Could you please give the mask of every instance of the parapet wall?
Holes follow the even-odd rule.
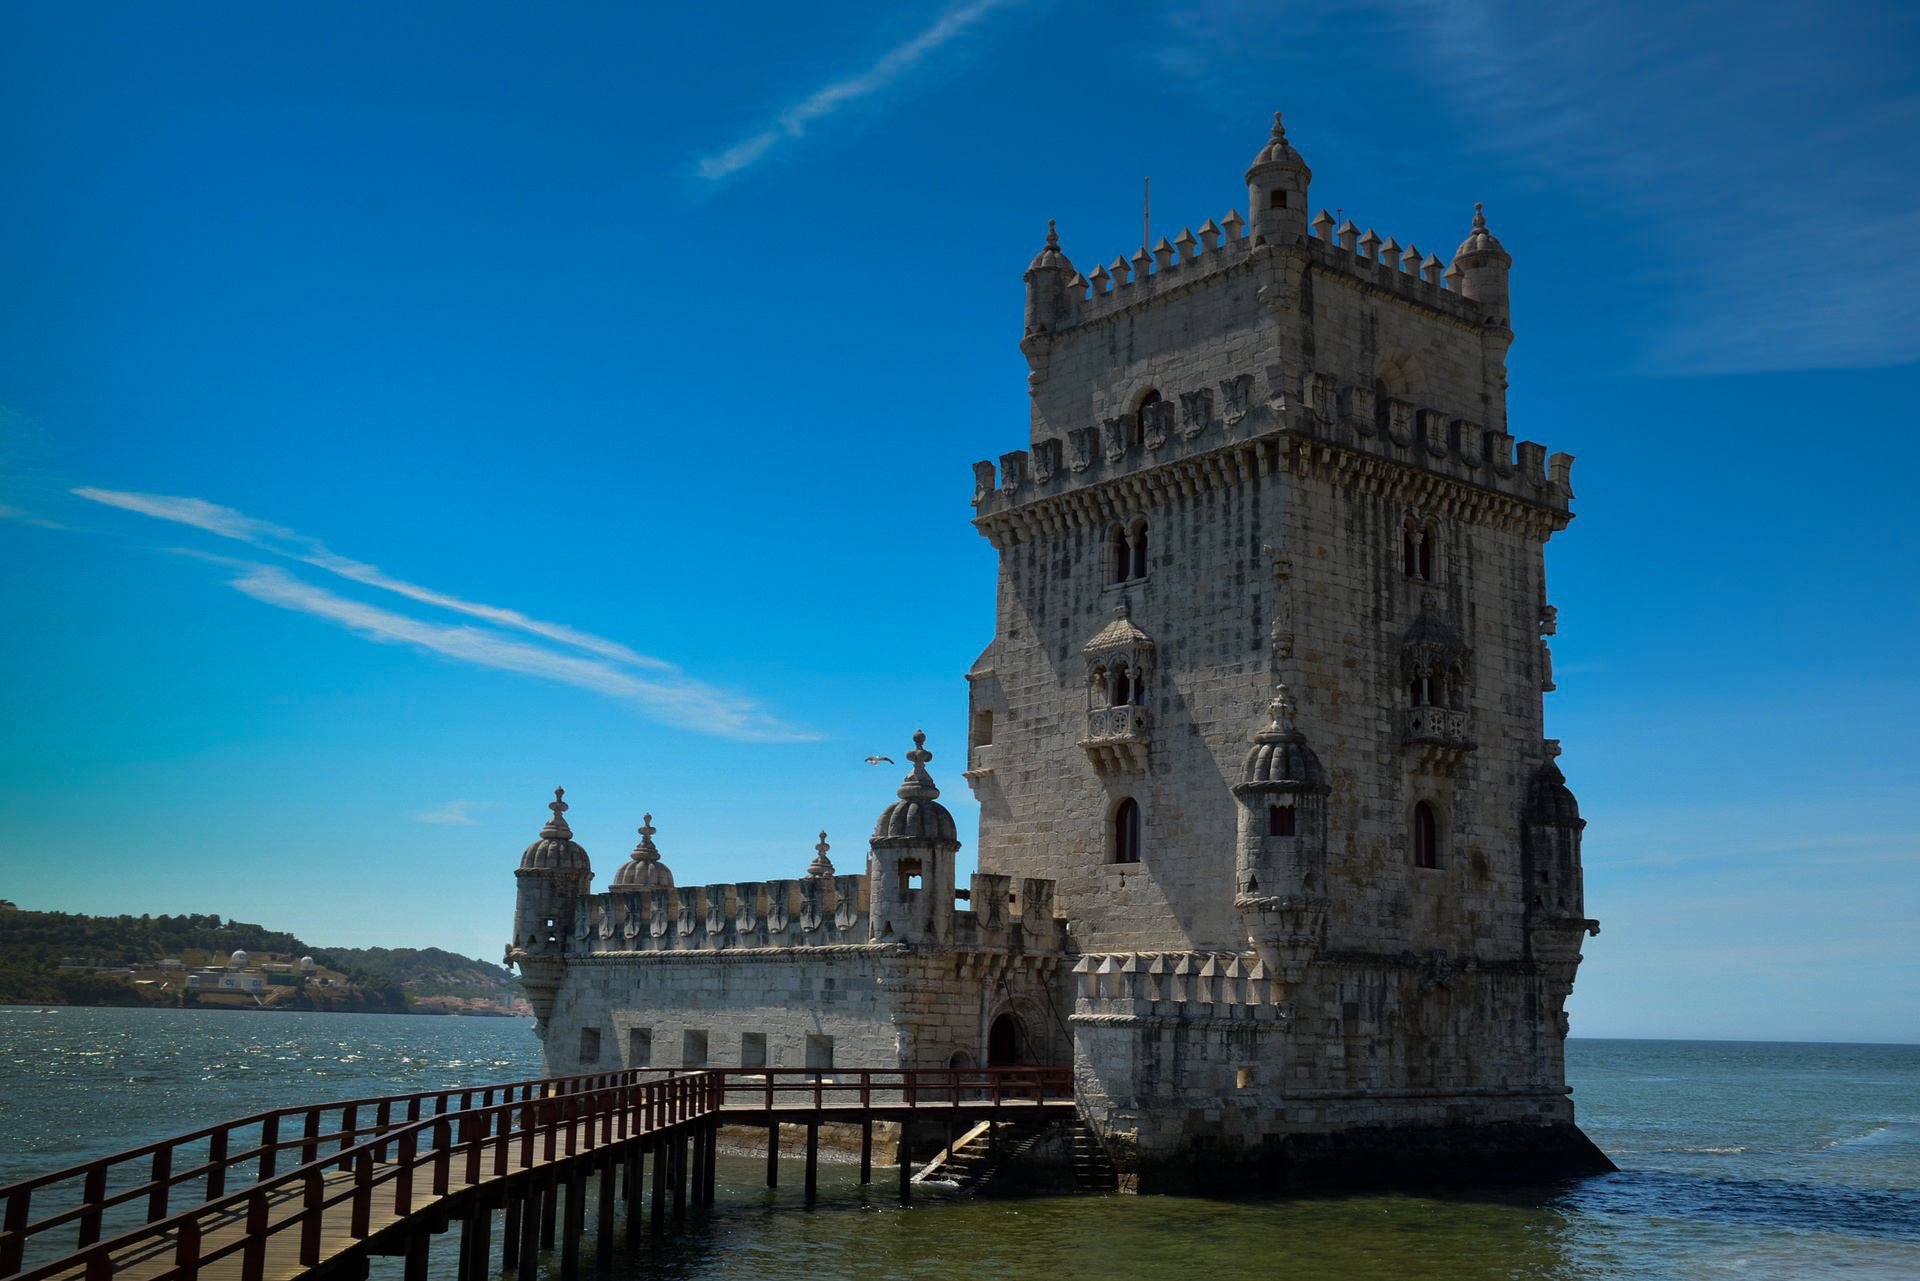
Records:
[[[576,903],[572,951],[594,953],[828,947],[871,942],[871,884],[867,874],[605,892],[582,897]],[[953,913],[951,938],[938,941],[946,947],[1059,953],[1067,943],[1066,921],[1053,915],[1053,882],[1044,880],[1024,880],[1017,903],[1012,897],[1010,877],[975,874],[964,896],[972,906]]]

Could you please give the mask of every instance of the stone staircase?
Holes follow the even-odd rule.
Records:
[[[986,1192],[1009,1171],[1019,1171],[1007,1180],[1014,1184],[1039,1185],[1065,1190],[1065,1176],[1070,1174],[1072,1189],[1093,1194],[1111,1193],[1118,1188],[1118,1175],[1098,1137],[1077,1120],[1040,1125],[1001,1123],[998,1128],[984,1121],[956,1139],[914,1176],[914,1182],[950,1182],[969,1195]],[[1051,1171],[1054,1177],[1048,1178],[1041,1171]]]

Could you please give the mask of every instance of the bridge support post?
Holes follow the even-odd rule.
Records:
[[[870,1115],[863,1117],[862,1124],[860,1175],[859,1181],[861,1185],[870,1185],[872,1181],[872,1120]]]
[[[423,1230],[409,1231],[406,1242],[403,1278],[407,1281],[427,1281],[430,1256],[431,1235]]]
[[[653,1162],[651,1190],[650,1229],[654,1236],[662,1235],[664,1225],[665,1193],[666,1170],[669,1163],[665,1137],[656,1137],[651,1141]]]
[[[901,1202],[905,1204],[911,1201],[911,1170],[909,1137],[911,1121],[904,1118],[900,1123],[900,1130],[897,1148],[899,1195]]]
[[[493,1207],[486,1201],[475,1205],[464,1229],[472,1235],[472,1247],[468,1261],[469,1270],[466,1274],[466,1281],[486,1281],[491,1272],[490,1265],[491,1235]]]
[[[457,1281],[472,1281],[479,1274],[472,1257],[475,1245],[474,1228],[477,1209],[470,1207],[466,1216],[460,1222],[458,1248],[458,1257],[455,1274]]]
[[[637,1250],[639,1244],[645,1208],[644,1159],[642,1142],[636,1138],[628,1141],[625,1162],[625,1239],[629,1251]]]
[[[697,1121],[689,1126],[688,1141],[690,1148],[689,1187],[690,1204],[697,1206],[703,1203],[707,1154],[705,1138],[706,1127],[704,1121]]]
[[[564,1238],[561,1242],[561,1281],[575,1281],[579,1274],[581,1238],[584,1234],[585,1206],[585,1167],[576,1161],[568,1171],[565,1184],[566,1196]]]
[[[556,1237],[556,1220],[558,1212],[559,1184],[558,1177],[549,1170],[543,1174],[540,1191],[539,1246],[544,1252],[553,1249]]]
[[[817,1192],[818,1140],[819,1117],[815,1114],[809,1117],[806,1130],[805,1199],[809,1204],[815,1200]]]
[[[689,1156],[687,1131],[683,1128],[675,1132],[671,1140],[673,1169],[672,1174],[672,1216],[677,1223],[685,1220],[687,1210],[688,1174]]]
[[[529,1177],[522,1190],[523,1203],[520,1215],[520,1246],[516,1271],[519,1281],[536,1281],[538,1272],[541,1207],[542,1198],[539,1181]]]
[[[769,1123],[766,1167],[766,1187],[777,1189],[780,1130],[779,1121],[775,1119]]]
[[[503,1238],[501,1258],[501,1268],[506,1271],[517,1271],[520,1241],[521,1199],[510,1190],[507,1195],[503,1217]],[[405,1281],[416,1281],[410,1277]]]
[[[616,1181],[620,1168],[615,1161],[613,1152],[609,1151],[600,1163],[598,1178],[598,1206],[596,1236],[596,1263],[602,1271],[609,1270],[612,1265],[614,1249],[614,1220]]]
[[[709,1126],[707,1131],[708,1157],[706,1165],[707,1178],[705,1192],[705,1204],[712,1205],[716,1199],[716,1175],[719,1122],[716,1118]]]

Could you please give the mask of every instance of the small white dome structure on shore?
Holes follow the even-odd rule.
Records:
[[[229,958],[229,968],[240,969],[248,968],[251,963],[247,951],[236,949]]]

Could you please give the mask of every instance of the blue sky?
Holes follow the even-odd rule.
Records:
[[[1476,199],[1514,257],[1514,431],[1576,454],[1577,521],[1548,551],[1560,627],[1548,721],[1587,816],[1588,909],[1603,920],[1572,1002],[1576,1034],[1920,1041],[1920,752],[1914,745],[1920,323],[1920,15],[1899,4],[971,3],[651,7],[565,4],[57,4],[0,6],[0,538],[1,895],[31,907],[97,912],[213,911],[296,931],[315,944],[437,945],[494,958],[506,933],[515,860],[564,782],[576,831],[606,876],[651,810],[663,855],[684,883],[799,874],[822,827],[849,868],[898,776],[860,763],[923,728],[964,835],[974,822],[960,770],[965,667],[991,635],[992,554],[968,525],[969,462],[1025,443],[1020,273],[1054,217],[1068,252],[1087,264],[1132,248],[1150,174],[1156,238],[1245,204],[1240,176],[1278,108],[1314,170],[1313,203],[1443,254],[1464,235]]]

